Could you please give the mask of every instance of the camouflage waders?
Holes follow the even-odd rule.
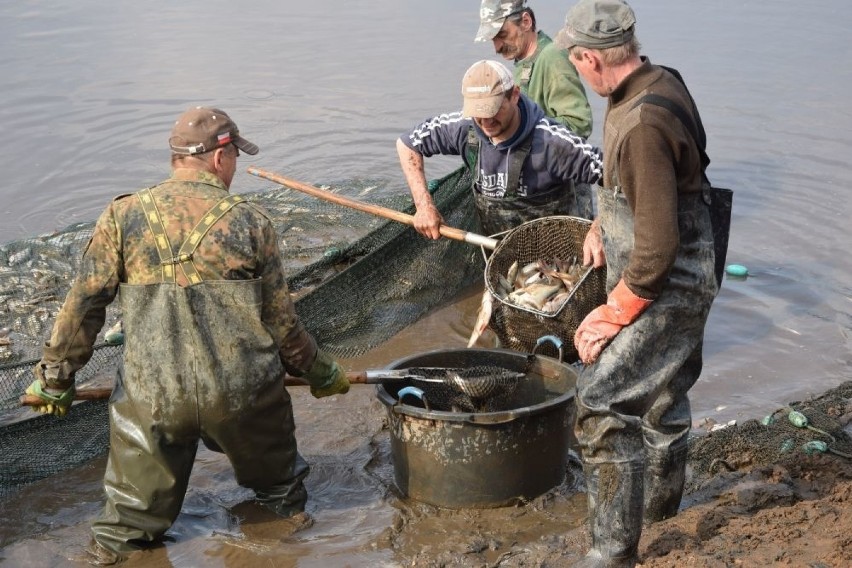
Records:
[[[163,271],[163,282],[145,285],[121,284],[120,292],[126,338],[124,360],[110,403],[110,448],[104,483],[107,499],[105,509],[92,528],[97,543],[111,551],[126,554],[161,537],[179,515],[200,438],[211,449],[227,454],[239,485],[255,490],[258,500],[281,516],[290,516],[304,510],[307,494],[302,482],[309,468],[297,451],[291,400],[283,385],[284,370],[276,344],[260,319],[262,302],[260,280],[201,281],[191,261],[192,251],[204,234],[205,227],[197,227],[174,259],[166,238],[159,247]],[[204,217],[212,225],[240,198],[229,195]],[[174,271],[183,268],[192,285],[182,288],[174,282]],[[146,210],[154,237],[164,236],[161,224]]]
[[[592,549],[581,566],[634,566],[643,520],[643,501],[650,504],[645,511],[648,522],[676,514],[682,496],[686,458],[686,438],[692,424],[688,392],[698,378],[702,365],[702,344],[705,323],[717,288],[714,272],[713,240],[707,206],[700,195],[680,195],[678,209],[680,247],[663,292],[635,322],[621,330],[603,351],[597,361],[582,372],[578,380],[576,433],[581,449],[587,483]],[[598,194],[602,234],[607,261],[609,291],[619,282],[633,246],[633,215],[622,192],[600,188]]]

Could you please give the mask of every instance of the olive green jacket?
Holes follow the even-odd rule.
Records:
[[[557,47],[546,33],[539,31],[537,35],[537,50],[531,57],[515,62],[514,79],[523,92],[543,109],[546,115],[552,117],[569,127],[577,134],[586,138],[591,134],[593,122],[591,109],[582,83],[575,68],[568,58],[567,52]]]

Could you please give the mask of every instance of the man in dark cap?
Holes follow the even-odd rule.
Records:
[[[133,194],[117,197],[98,219],[75,281],[58,315],[28,393],[43,399],[37,410],[63,416],[75,396],[74,375],[92,357],[94,341],[105,320],[105,310],[120,290],[126,346],[110,403],[110,449],[104,482],[107,501],[103,512],[93,526],[92,556],[95,564],[113,564],[163,536],[180,512],[199,441],[229,457],[239,484],[254,490],[259,504],[290,521],[293,531],[312,523],[304,511],[307,495],[303,482],[310,469],[297,450],[291,400],[282,383],[286,372],[306,378],[316,398],[347,392],[350,387],[344,372],[335,360],[319,349],[298,318],[288,291],[275,231],[265,212],[229,191],[240,151],[256,155],[258,147],[241,136],[235,123],[221,110],[196,106],[183,113],[174,124],[170,139],[172,174],[168,180]]]
[[[584,262],[607,267],[608,302],[592,311],[578,327],[574,340],[582,361],[587,365],[578,379],[576,434],[580,445],[587,486],[592,548],[580,566],[634,566],[643,524],[676,515],[682,495],[691,417],[687,393],[701,373],[703,333],[711,304],[718,290],[714,267],[713,233],[705,197],[705,154],[694,131],[701,120],[690,95],[677,73],[653,64],[639,53],[633,9],[621,0],[581,0],[567,14],[566,25],[556,40],[568,50],[579,73],[596,93],[609,98],[604,128],[604,186],[598,193],[599,216],[592,225],[584,246]]]

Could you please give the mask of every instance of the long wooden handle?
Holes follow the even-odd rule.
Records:
[[[414,217],[410,215],[388,208],[351,199],[326,190],[322,189],[252,166],[247,169],[250,174],[261,177],[321,199],[378,216],[396,221],[410,226],[414,226]],[[480,246],[492,250],[496,248],[498,241],[492,238],[441,224],[439,231],[442,236]]]
[[[369,373],[365,371],[353,371],[345,373],[350,383],[357,384],[373,384],[384,383],[396,380],[402,381],[405,377],[378,377],[374,376],[377,372]],[[79,401],[90,400],[101,400],[108,399],[111,395],[113,387],[98,387],[77,390],[75,394],[75,400]],[[34,395],[25,394],[20,397],[20,402],[22,406],[37,406],[43,404],[43,399]],[[310,386],[304,379],[296,377],[287,376],[284,380],[284,386]]]

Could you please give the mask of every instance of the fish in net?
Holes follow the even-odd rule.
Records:
[[[505,409],[511,402],[511,398],[521,380],[525,377],[526,373],[513,371],[504,367],[483,365],[464,368],[415,368],[409,369],[411,376],[411,385],[422,392],[408,391],[428,409],[433,410],[460,412],[492,412]]]

